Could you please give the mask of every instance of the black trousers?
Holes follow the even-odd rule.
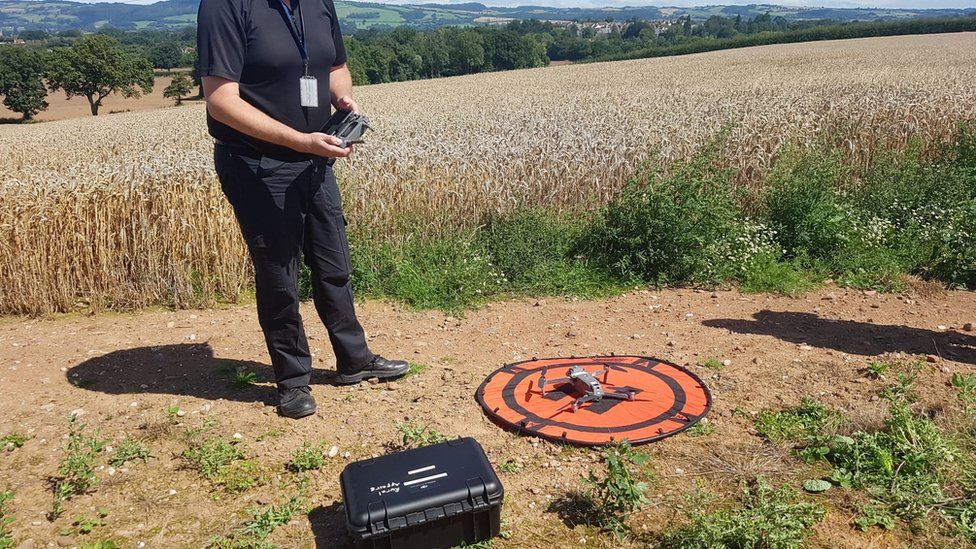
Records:
[[[298,277],[299,260],[302,256],[310,270],[314,303],[318,314],[327,329],[340,373],[353,373],[364,367],[374,356],[368,348],[363,330],[356,316],[350,280],[351,266],[341,199],[333,170],[323,159],[290,161],[266,157],[246,149],[217,144],[215,148],[215,166],[223,191],[233,208],[254,264],[258,318],[263,331],[279,389],[309,385],[311,370],[311,357],[299,310]]]

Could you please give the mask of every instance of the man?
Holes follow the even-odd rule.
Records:
[[[215,139],[215,167],[222,189],[233,208],[255,267],[258,316],[273,364],[279,395],[278,413],[296,419],[315,413],[315,402],[309,389],[311,358],[300,315],[297,285],[298,262],[302,255],[311,272],[314,305],[328,332],[337,363],[337,383],[355,383],[370,377],[386,379],[403,375],[409,367],[405,361],[387,360],[370,352],[355,312],[349,276],[351,268],[339,190],[328,158],[345,158],[353,152],[337,138],[319,132],[331,115],[331,106],[356,112],[360,109],[351,96],[352,83],[333,0],[261,0],[201,0],[198,17],[198,57],[207,107],[209,132]]]

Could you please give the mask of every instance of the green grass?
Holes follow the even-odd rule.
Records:
[[[804,398],[797,407],[781,411],[773,411],[765,410],[760,413],[756,423],[756,430],[769,440],[776,443],[788,441],[804,440],[809,437],[820,435],[829,430],[836,428],[843,420],[841,414],[811,398]]]
[[[150,450],[141,442],[126,438],[118,446],[109,460],[109,464],[116,467],[120,467],[133,460],[139,459],[146,463],[151,456]]]
[[[680,506],[680,522],[678,526],[669,528],[664,535],[660,544],[663,548],[686,549],[708,549],[728,547],[747,548],[792,549],[802,547],[812,532],[811,527],[823,519],[827,511],[820,505],[798,500],[796,491],[786,486],[774,490],[761,476],[753,486],[745,488],[738,502],[716,507],[714,497],[699,488],[695,494],[687,497],[684,505]]]
[[[721,359],[712,357],[705,360],[700,364],[701,367],[717,371],[720,371],[724,369],[724,365]]]
[[[244,452],[236,445],[216,438],[211,438],[201,443],[193,444],[183,452],[182,456],[187,465],[212,482],[214,486],[222,487],[227,493],[239,493],[263,482],[264,469],[258,461],[245,458]]]
[[[404,374],[403,378],[406,378],[421,374],[427,369],[427,365],[419,363],[413,362],[409,363],[408,371]]]
[[[705,418],[686,430],[685,433],[689,436],[694,438],[701,437],[705,437],[714,434],[716,429],[713,423],[709,421]]]
[[[918,364],[892,364],[888,368],[899,371],[896,381],[881,393],[888,406],[888,416],[878,430],[858,431],[848,435],[839,432],[839,422],[832,419],[834,412],[812,401],[806,401],[798,408],[781,412],[769,412],[757,422],[757,428],[772,439],[794,442],[798,456],[809,462],[827,464],[831,473],[823,478],[836,486],[863,492],[868,499],[855,522],[860,529],[875,527],[890,528],[900,519],[918,530],[948,524],[949,535],[958,534],[976,542],[976,477],[976,429],[969,423],[956,424],[957,434],[945,433],[928,416],[913,409],[913,385],[919,370]]]
[[[499,465],[499,471],[508,474],[515,474],[520,472],[524,467],[516,461],[511,459],[506,461]]]

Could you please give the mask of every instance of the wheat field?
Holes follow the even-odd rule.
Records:
[[[740,185],[758,185],[784,146],[809,147],[824,141],[841,145],[854,162],[866,162],[880,151],[901,148],[916,139],[928,147],[952,137],[962,120],[976,120],[976,33],[770,46],[680,57],[556,67],[364,87],[356,92],[375,129],[352,158],[337,168],[349,218],[356,226],[395,239],[477,225],[489,215],[531,205],[571,210],[589,207],[610,198],[642,163],[651,161],[663,167],[689,156],[724,130],[721,161],[737,171]],[[207,305],[215,299],[235,300],[248,291],[250,279],[246,250],[216,182],[202,105],[0,128],[0,314],[42,314],[78,310],[123,309],[158,304],[180,307]]]

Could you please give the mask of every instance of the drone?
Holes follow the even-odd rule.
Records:
[[[605,365],[600,371],[590,372],[580,365],[574,365],[566,373],[566,377],[546,379],[548,368],[543,369],[538,382],[538,387],[544,397],[546,393],[545,385],[556,383],[571,383],[576,393],[583,394],[572,402],[572,409],[575,413],[583,404],[600,401],[605,398],[630,401],[635,400],[635,392],[631,390],[622,391],[618,390],[605,391],[597,377],[602,377],[602,383],[608,383],[609,366]]]

